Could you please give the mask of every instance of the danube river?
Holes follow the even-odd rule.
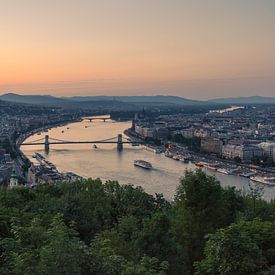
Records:
[[[163,193],[166,198],[170,200],[174,197],[179,180],[183,176],[186,169],[196,169],[192,163],[186,164],[167,158],[162,154],[156,154],[141,147],[134,147],[130,145],[124,145],[124,151],[118,152],[116,148],[116,144],[98,144],[97,148],[93,148],[92,144],[75,144],[67,145],[63,145],[51,145],[49,153],[45,154],[43,146],[22,146],[21,150],[31,161],[36,162],[31,156],[36,152],[45,156],[50,162],[54,163],[60,172],[73,172],[85,178],[100,178],[104,181],[109,180],[116,180],[123,184],[132,184],[136,186],[142,186],[146,192],[152,194],[159,193]],[[52,138],[61,140],[74,141],[100,140],[114,137],[121,133],[126,129],[130,127],[131,122],[118,122],[107,120],[106,122],[100,121],[85,121],[73,123],[63,126],[50,129],[47,133],[36,134],[28,138],[25,142],[30,142],[42,138],[47,134]],[[213,174],[219,179],[223,186],[234,186],[243,191],[248,190],[249,179],[239,177],[226,175],[210,171],[207,171],[208,174]],[[153,170],[147,170],[134,166],[133,162],[138,159],[149,161],[153,166]],[[275,187],[265,187],[264,197],[268,200],[275,196]]]

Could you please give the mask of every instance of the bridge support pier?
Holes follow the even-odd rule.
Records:
[[[50,152],[49,151],[49,135],[45,135],[45,139],[44,148],[46,153]]]
[[[118,134],[117,146],[117,150],[120,151],[124,150],[123,149],[123,147],[122,134]]]

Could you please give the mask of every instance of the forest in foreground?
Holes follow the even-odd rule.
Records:
[[[267,202],[261,199],[261,190],[252,188],[248,194],[243,194],[230,187],[224,189],[215,178],[199,170],[193,172],[187,172],[180,182],[173,202],[167,202],[160,193],[153,196],[146,193],[142,188],[129,185],[121,185],[117,182],[111,181],[103,183],[98,179],[94,180],[90,179],[72,183],[61,183],[57,185],[45,185],[32,189],[26,188],[0,189],[0,274],[40,275],[79,274],[129,275],[178,274],[209,274],[214,275],[275,274],[275,201]]]

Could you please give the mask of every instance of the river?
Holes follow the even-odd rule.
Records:
[[[116,144],[97,144],[98,148],[93,148],[92,144],[73,144],[67,145],[51,145],[49,153],[45,154],[43,146],[22,146],[21,150],[33,163],[36,160],[31,157],[36,151],[46,157],[50,162],[54,163],[60,172],[73,172],[85,178],[99,178],[103,181],[110,180],[116,180],[122,184],[130,184],[143,187],[145,191],[151,194],[159,193],[163,193],[166,199],[172,200],[174,196],[181,177],[183,176],[186,169],[194,170],[195,166],[191,163],[185,164],[166,157],[162,154],[156,154],[140,147],[134,147],[130,145],[124,145],[124,151],[118,152],[116,148]],[[131,122],[117,122],[110,120],[104,121],[96,120],[92,122],[86,121],[71,123],[65,126],[56,127],[51,129],[46,133],[36,134],[27,138],[25,142],[30,142],[42,138],[47,134],[52,138],[63,140],[75,141],[96,140],[100,140],[114,137],[121,133],[126,129],[130,127]],[[248,190],[249,180],[245,178],[222,174],[211,171],[206,171],[208,174],[215,175],[223,186],[234,186],[243,191]],[[147,170],[134,166],[133,163],[137,158],[151,162],[153,166],[153,170]],[[266,186],[264,192],[264,198],[268,200],[275,197],[275,187],[270,187]]]

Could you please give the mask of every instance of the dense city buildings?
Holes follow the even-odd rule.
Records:
[[[29,160],[22,154],[19,147],[21,142],[27,137],[33,133],[38,131],[42,131],[50,127],[78,119],[84,114],[83,110],[68,109],[48,107],[4,102],[0,101],[0,183],[10,187],[28,184],[28,172],[30,164]],[[60,174],[56,172],[56,178]]]
[[[275,146],[275,108],[273,105],[241,106],[218,111],[211,111],[206,113],[194,114],[187,114],[181,113],[170,115],[164,115],[158,116],[153,119],[146,116],[145,112],[135,116],[132,125],[132,131],[141,138],[147,140],[157,141],[163,144],[174,143],[181,147],[190,145],[196,139],[200,139],[199,150],[196,151],[209,156],[215,156],[221,159],[226,159],[241,163],[252,163],[264,166],[270,166],[274,165]]]
[[[147,107],[134,115],[131,129],[125,131],[130,137],[147,144],[155,152],[167,151],[165,155],[177,159],[191,160],[195,163],[201,161],[203,157],[210,162],[207,166],[225,171],[224,166],[213,162],[219,160],[223,163],[234,163],[244,165],[252,165],[269,172],[274,170],[275,150],[275,107],[271,105],[244,106],[227,109],[202,112],[196,112],[196,105],[192,111],[185,112],[175,108],[176,112],[164,108],[160,114]],[[70,181],[78,177],[72,173],[60,173],[53,164],[49,162],[41,156],[35,156],[38,164],[34,165],[23,155],[19,148],[24,139],[36,132],[42,132],[53,126],[64,124],[68,122],[77,120],[93,111],[89,110],[55,107],[48,107],[33,105],[28,105],[4,102],[0,102],[1,106],[0,129],[0,182],[8,186],[23,185],[28,184],[32,186],[36,184],[51,183],[65,179]],[[238,167],[230,167],[238,174],[252,175],[250,170],[243,170]],[[123,112],[117,110],[118,118],[119,121],[123,116]],[[112,108],[110,112],[115,115],[116,109]]]

